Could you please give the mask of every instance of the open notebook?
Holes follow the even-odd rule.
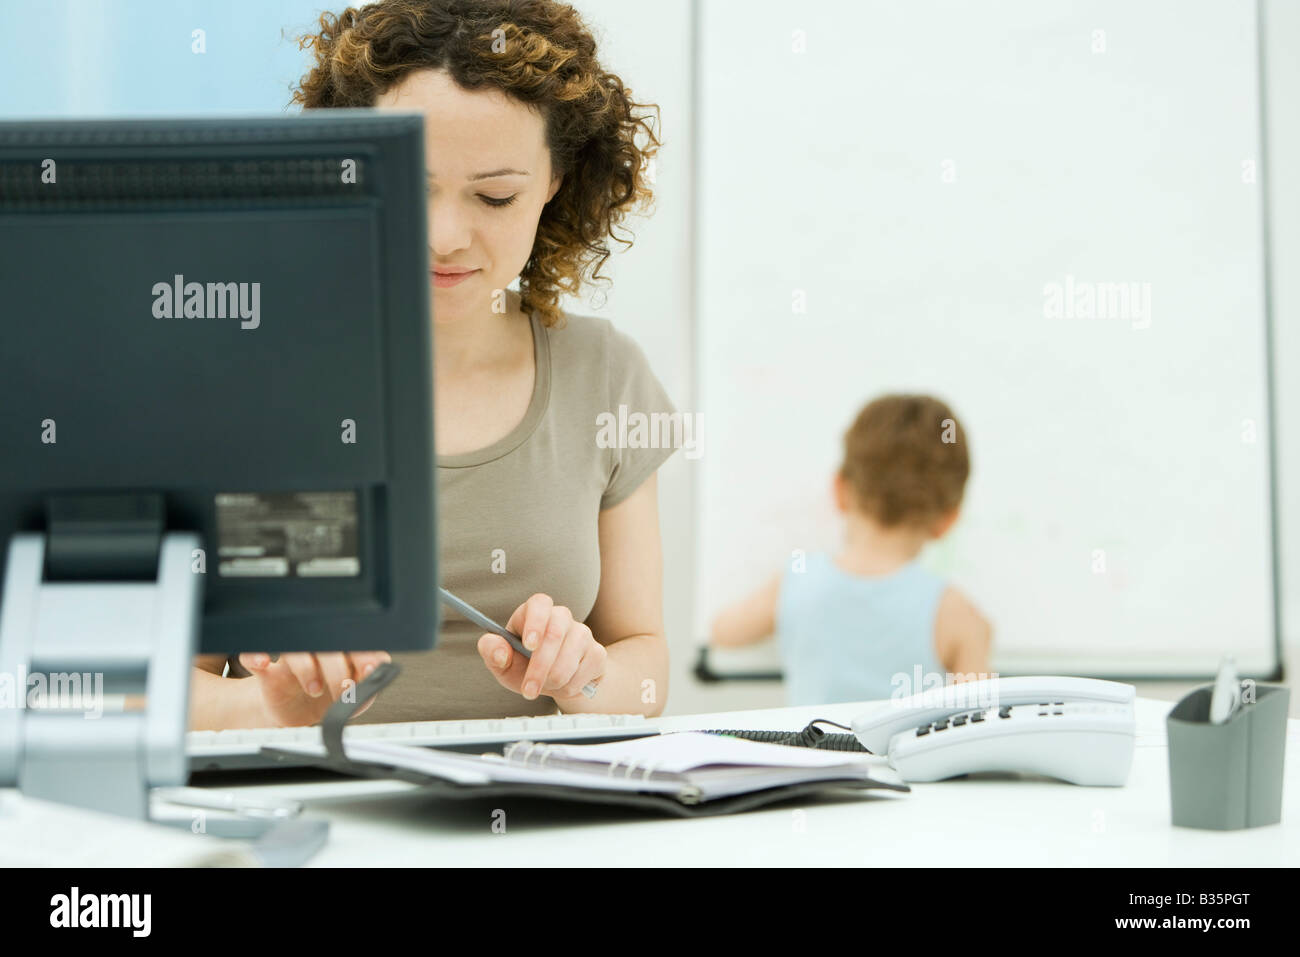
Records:
[[[321,724],[322,744],[312,747],[262,747],[261,754],[271,759],[290,756],[347,775],[400,780],[421,785],[428,793],[453,798],[516,796],[631,806],[682,816],[723,814],[834,789],[880,789],[905,792],[909,789],[881,757],[853,752],[837,752],[765,743],[700,732],[668,733],[598,744],[544,744],[520,740],[499,753],[475,755],[381,741],[343,740],[343,729],[360,705],[391,683],[401,668],[387,661],[358,684],[355,695],[332,705]]]
[[[387,742],[347,741],[343,762],[321,760],[343,770],[361,771],[362,766],[407,772],[393,775],[408,780],[439,780],[471,791],[506,784],[513,793],[526,793],[530,786],[549,796],[564,796],[564,790],[616,794],[657,796],[688,806],[739,796],[766,793],[775,801],[791,786],[878,788],[903,791],[909,790],[881,757],[857,753],[829,751],[765,743],[700,732],[677,732],[598,744],[575,745],[517,742],[507,746],[503,754],[472,755]],[[326,759],[325,747],[296,747],[266,750]]]

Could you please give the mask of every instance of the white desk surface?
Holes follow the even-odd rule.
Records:
[[[912,793],[824,798],[730,815],[692,819],[661,817],[630,809],[518,799],[441,800],[421,795],[417,787],[399,782],[360,780],[244,785],[242,792],[295,797],[307,803],[306,813],[330,818],[330,841],[308,866],[521,866],[835,865],[888,866],[1294,866],[1300,863],[1300,721],[1290,720],[1281,825],[1219,833],[1171,826],[1163,720],[1172,703],[1138,698],[1138,738],[1131,778],[1123,788],[1089,788],[1038,779],[976,777],[912,786]],[[698,728],[799,729],[818,716],[846,724],[864,705],[831,705],[658,718],[663,731]],[[492,832],[494,808],[505,810],[505,833]]]
[[[310,866],[425,866],[446,864],[496,866],[856,865],[1105,866],[1296,866],[1300,858],[1300,721],[1289,721],[1282,824],[1233,832],[1203,831],[1171,826],[1164,722],[1172,702],[1137,699],[1138,738],[1131,777],[1124,788],[1082,787],[1040,779],[974,778],[913,785],[911,793],[815,800],[732,815],[690,819],[647,816],[640,812],[575,803],[505,800],[505,833],[492,833],[491,801],[442,801],[420,796],[415,786],[391,782],[351,781],[255,787],[250,791],[291,795],[308,801],[308,812],[326,815],[332,821],[330,841]],[[663,731],[715,728],[797,730],[819,716],[846,724],[864,705],[840,704],[659,718]]]

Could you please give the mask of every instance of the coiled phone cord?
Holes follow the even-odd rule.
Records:
[[[717,734],[762,742],[827,750],[869,753],[854,734],[827,733],[815,725],[823,723],[850,731],[850,728],[827,719],[814,719],[800,732],[781,731],[729,730],[705,729],[705,733]]]

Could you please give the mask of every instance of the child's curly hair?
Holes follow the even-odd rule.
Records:
[[[596,45],[586,25],[571,6],[551,0],[381,0],[358,8],[320,15],[319,32],[297,38],[299,49],[311,47],[317,62],[294,89],[291,101],[305,108],[373,107],[378,97],[413,70],[432,68],[446,70],[462,89],[496,88],[542,112],[554,173],[565,175],[561,186],[541,214],[531,254],[520,276],[522,307],[549,326],[561,325],[560,290],[578,295],[585,266],[595,263],[591,279],[602,279],[598,271],[611,254],[605,237],[632,245],[612,231],[628,212],[652,201],[648,163],[662,145],[640,109],[659,106],[635,103],[619,77],[604,70],[596,59]],[[642,147],[635,142],[638,129],[646,131],[650,142]]]
[[[923,527],[960,507],[971,466],[965,430],[948,405],[936,397],[917,394],[893,394],[881,396],[863,407],[844,435],[844,456],[840,471],[858,508],[885,527]]]

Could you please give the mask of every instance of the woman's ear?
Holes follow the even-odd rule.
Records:
[[[546,201],[549,202],[559,190],[563,180],[563,175],[560,174],[553,177]]]

